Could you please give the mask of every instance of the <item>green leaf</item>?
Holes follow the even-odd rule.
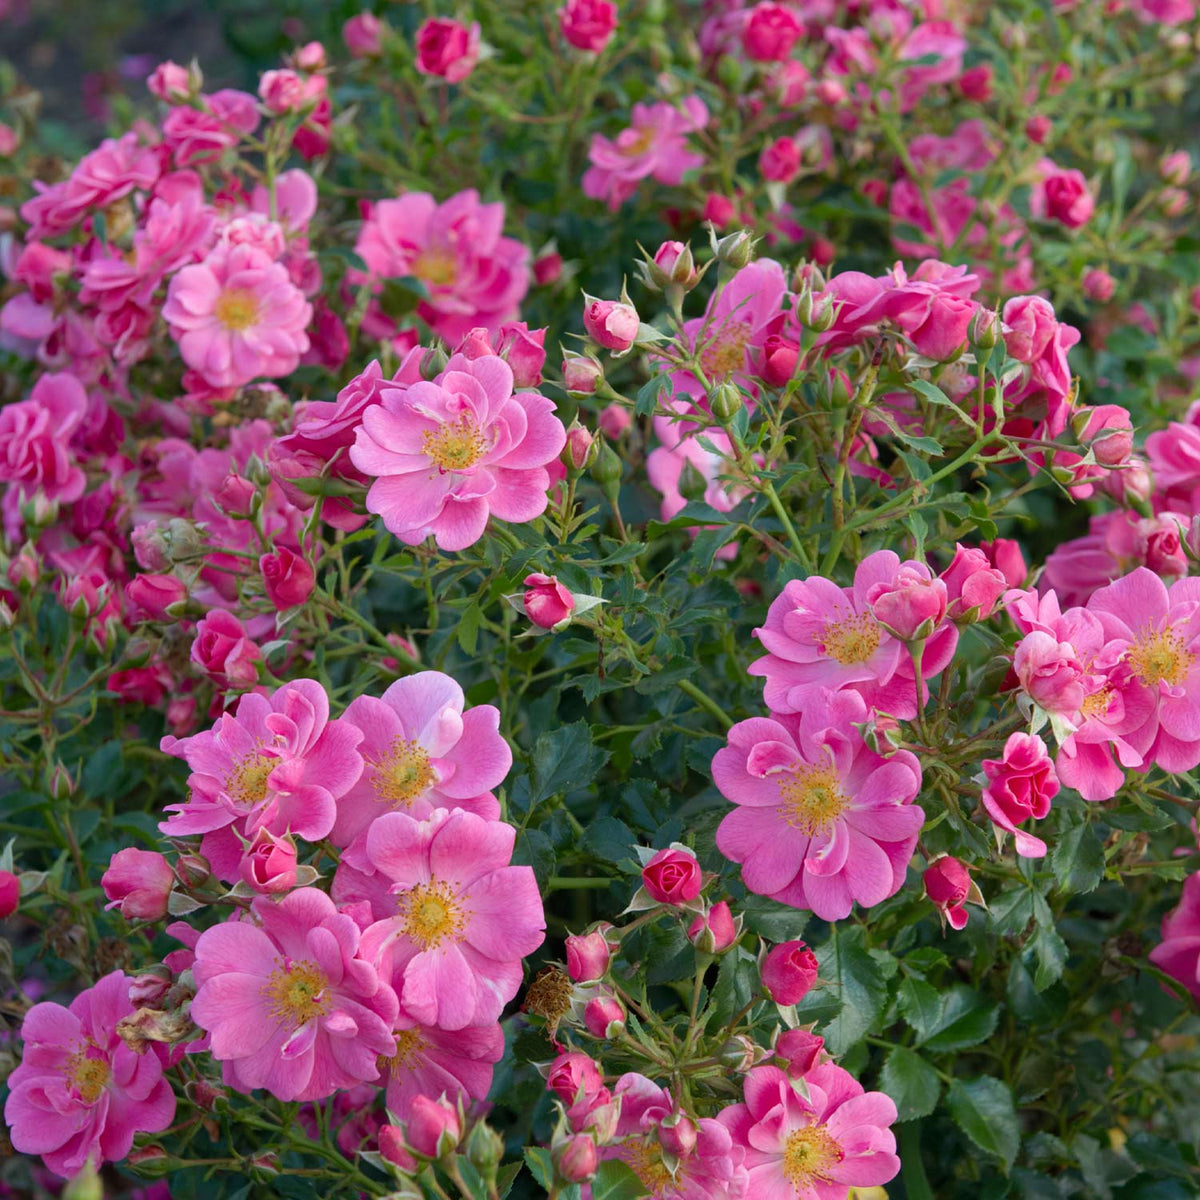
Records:
[[[637,842],[635,836],[624,822],[610,816],[604,816],[589,822],[580,840],[580,848],[607,862],[616,863],[623,859],[632,857],[631,847]]]
[[[608,759],[608,752],[594,745],[590,729],[586,722],[580,721],[553,730],[539,736],[533,749],[530,801],[532,807],[557,794],[585,787],[592,781]]]
[[[1093,891],[1103,879],[1105,863],[1103,846],[1091,823],[1085,822],[1060,828],[1048,862],[1056,876],[1061,890],[1074,894],[1083,894]]]
[[[477,603],[472,603],[463,612],[456,629],[456,637],[459,645],[465,654],[474,655],[476,646],[478,631],[482,616],[481,611]]]
[[[499,1200],[505,1200],[511,1190],[514,1183],[523,1168],[523,1164],[519,1161],[500,1166],[497,1173],[496,1184]]]
[[[591,1182],[591,1193],[594,1200],[637,1200],[647,1194],[645,1186],[627,1164],[617,1159],[611,1159],[602,1163]]]
[[[992,1034],[997,1024],[999,1013],[996,1005],[987,1001],[967,985],[958,985],[941,995],[940,1010],[934,1025],[918,1043],[929,1051],[946,1052],[962,1049],[979,1044]]]
[[[1006,1174],[1016,1158],[1020,1141],[1020,1129],[1011,1094],[1006,1085],[999,1080],[987,1076],[968,1081],[955,1080],[948,1090],[946,1106],[950,1114],[970,1140],[981,1150],[1002,1160]]]
[[[797,1008],[801,1021],[812,1018],[806,1015],[812,1009],[823,1012],[831,1002],[838,1006],[821,1031],[831,1054],[843,1055],[866,1034],[882,1015],[887,999],[887,987],[880,967],[864,947],[865,932],[862,927],[840,932],[835,925],[833,936],[816,950],[820,978],[828,982],[826,987],[814,989]]]
[[[923,1040],[935,1032],[941,1009],[941,996],[937,989],[925,981],[907,976],[899,986],[898,1001],[901,1012],[917,1034],[919,1040]]]
[[[1044,991],[1062,977],[1068,954],[1068,947],[1051,923],[1039,926],[1030,944],[1036,954],[1037,964],[1034,977],[1034,987],[1037,992]]]
[[[737,910],[743,915],[745,927],[751,931],[770,941],[778,943],[797,939],[801,937],[809,919],[808,913],[781,904],[766,897],[750,894]]]
[[[524,1147],[524,1154],[525,1160],[536,1181],[548,1191],[552,1187],[554,1180],[554,1170],[549,1151],[541,1147]]]
[[[880,1078],[880,1087],[896,1104],[900,1121],[912,1120],[930,1114],[936,1106],[941,1087],[937,1074],[933,1067],[914,1051],[906,1047],[896,1046],[888,1054],[883,1066]]]
[[[670,376],[664,373],[652,376],[639,390],[636,397],[634,411],[635,417],[652,415],[655,411],[660,393],[668,388],[670,384]]]

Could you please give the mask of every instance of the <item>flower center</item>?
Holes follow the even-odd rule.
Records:
[[[711,338],[700,353],[699,358],[707,376],[711,379],[724,378],[745,367],[746,346],[751,336],[751,328],[743,322],[735,321],[726,324]]]
[[[404,1069],[414,1067],[429,1044],[428,1038],[417,1028],[394,1031],[395,1049],[393,1055],[379,1058],[378,1067],[381,1074],[397,1075]]]
[[[1107,684],[1084,699],[1080,707],[1081,714],[1086,718],[1101,717],[1107,712],[1113,693],[1112,687]]]
[[[672,1174],[663,1161],[661,1146],[648,1136],[626,1143],[622,1148],[620,1155],[653,1197],[673,1185],[674,1181]]]
[[[809,1187],[815,1182],[830,1182],[828,1171],[843,1159],[842,1150],[823,1123],[792,1131],[787,1137],[783,1158],[783,1173],[790,1183],[798,1189]]]
[[[1163,682],[1176,687],[1184,682],[1194,662],[1194,655],[1187,650],[1182,638],[1169,627],[1160,631],[1150,631],[1143,633],[1127,652],[1130,663],[1141,681],[1150,687]]]
[[[465,927],[465,916],[450,884],[432,879],[428,884],[418,884],[398,898],[398,915],[404,923],[404,932],[424,950],[433,948],[448,940],[457,940]]]
[[[96,1102],[107,1085],[111,1075],[110,1064],[100,1054],[98,1048],[90,1044],[69,1057],[66,1064],[67,1076],[71,1087],[85,1103],[91,1104]]]
[[[859,664],[869,661],[878,649],[881,639],[880,627],[872,614],[864,612],[837,622],[827,623],[822,634],[824,652],[840,664],[845,665]]]
[[[810,837],[825,832],[848,807],[849,801],[842,789],[839,776],[833,766],[814,766],[804,765],[779,780],[783,811],[788,824]]]
[[[280,1024],[296,1029],[315,1019],[327,1015],[333,1004],[328,992],[329,981],[319,967],[309,960],[285,961],[272,973],[263,989],[263,996],[270,1001],[270,1013]]]
[[[268,778],[279,762],[277,758],[262,754],[253,754],[239,759],[225,782],[225,791],[238,803],[247,806],[252,806],[262,803],[266,798],[268,790]]]
[[[649,127],[638,129],[630,128],[619,134],[616,140],[617,146],[621,154],[628,157],[636,157],[646,152],[654,141],[654,129]]]
[[[436,286],[447,287],[455,282],[457,274],[457,256],[447,248],[432,247],[419,254],[413,263],[412,272],[418,279]]]
[[[463,414],[454,421],[442,424],[435,431],[427,431],[423,436],[422,451],[442,469],[450,471],[465,470],[473,466],[486,451],[486,443],[482,432],[474,420],[467,414]]]
[[[238,332],[245,330],[257,322],[259,315],[259,301],[254,291],[244,288],[226,288],[219,294],[214,307],[214,314],[218,322],[227,329]]]
[[[393,808],[405,808],[410,806],[412,800],[424,792],[434,781],[435,776],[428,754],[416,741],[397,738],[385,755],[372,763],[372,785],[377,796],[391,803]]]

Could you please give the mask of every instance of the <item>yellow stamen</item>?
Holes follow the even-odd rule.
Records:
[[[647,1137],[625,1143],[619,1154],[653,1198],[674,1184],[673,1175],[663,1161],[661,1146],[653,1139]]]
[[[741,322],[733,322],[726,325],[716,333],[700,352],[699,358],[707,376],[711,379],[723,379],[737,370],[744,369],[746,348],[751,332],[750,327]]]
[[[446,883],[432,880],[427,884],[418,884],[398,897],[398,915],[403,920],[405,933],[424,950],[433,948],[448,940],[457,940],[465,928],[466,918],[451,886]]]
[[[264,996],[269,999],[271,1015],[282,1025],[296,1029],[319,1017],[327,1015],[333,1003],[328,993],[329,981],[316,964],[307,959],[291,962],[284,962],[272,973],[263,989]]]
[[[472,418],[464,413],[457,420],[444,423],[435,430],[423,434],[422,451],[441,468],[448,471],[465,470],[474,465],[488,449],[482,432]]]
[[[220,324],[231,331],[242,331],[257,323],[259,316],[259,301],[257,296],[251,289],[237,288],[227,288],[219,294],[214,307],[214,315]]]
[[[96,1102],[106,1087],[111,1076],[110,1066],[106,1060],[100,1057],[89,1057],[89,1050],[95,1048],[89,1045],[82,1048],[68,1058],[66,1065],[67,1075],[70,1085],[85,1103],[91,1104]]]
[[[225,789],[231,798],[240,804],[247,806],[252,806],[260,803],[266,799],[268,788],[268,778],[280,761],[278,758],[259,753],[248,755],[238,760],[229,776],[225,779]]]
[[[379,1058],[378,1067],[380,1073],[398,1075],[402,1070],[414,1066],[429,1044],[429,1040],[418,1028],[394,1031],[396,1047],[393,1055]]]
[[[1151,687],[1164,682],[1171,686],[1178,686],[1184,682],[1194,662],[1194,655],[1186,649],[1183,639],[1169,626],[1160,631],[1148,630],[1142,633],[1126,653],[1135,672],[1144,684]]]
[[[831,1182],[829,1171],[843,1159],[843,1151],[822,1123],[795,1130],[788,1135],[783,1156],[783,1174],[797,1190],[811,1186],[815,1182]]]
[[[371,770],[371,784],[378,797],[391,803],[394,808],[406,808],[434,782],[434,773],[428,754],[416,741],[397,738],[383,757],[367,763]]]
[[[1110,685],[1105,685],[1097,691],[1086,697],[1081,705],[1080,710],[1084,718],[1100,717],[1106,713],[1112,696],[1112,689]]]
[[[865,612],[825,625],[822,635],[824,653],[844,666],[868,662],[878,649],[882,636],[880,627],[872,614]]]
[[[457,256],[447,248],[431,247],[417,256],[412,265],[412,274],[424,282],[443,287],[450,286],[455,282],[457,273]]]
[[[795,772],[783,775],[780,780],[780,789],[783,811],[788,824],[809,837],[826,832],[849,805],[849,801],[842,789],[840,779],[834,767],[801,765]]]

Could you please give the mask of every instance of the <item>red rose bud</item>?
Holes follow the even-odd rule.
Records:
[[[611,440],[617,440],[632,425],[632,418],[628,410],[617,404],[612,404],[602,410],[598,418],[598,425],[602,433]]]
[[[807,1074],[819,1061],[824,1050],[824,1038],[807,1030],[801,1029],[791,1029],[780,1034],[775,1043],[775,1055],[784,1061],[784,1068],[790,1076],[797,1077]]]
[[[961,929],[967,924],[968,914],[964,906],[972,887],[969,869],[959,860],[951,856],[944,856],[931,863],[924,873],[923,880],[926,895],[952,927],[957,930]]]
[[[781,334],[773,334],[768,336],[763,346],[761,372],[763,380],[773,387],[783,387],[794,377],[800,355],[800,346],[796,341]]]
[[[584,1024],[589,1033],[599,1039],[610,1039],[618,1036],[625,1029],[625,1010],[615,996],[598,996],[587,1002],[584,1013]]]
[[[1028,119],[1025,126],[1025,132],[1029,140],[1039,145],[1044,144],[1052,129],[1052,123],[1048,117],[1038,113]]]
[[[262,650],[250,639],[242,623],[231,613],[221,608],[209,612],[197,625],[191,652],[191,661],[219,686],[237,689],[247,689],[257,683],[257,664],[262,661]]]
[[[727,901],[720,901],[712,906],[705,915],[696,917],[688,928],[688,937],[694,946],[703,953],[719,954],[730,948],[737,940],[738,930]]]
[[[577,422],[573,422],[567,433],[567,439],[561,458],[564,464],[569,469],[580,471],[586,469],[594,460],[598,448],[592,433]]]
[[[20,883],[18,877],[10,871],[0,869],[0,919],[4,919],[12,915],[19,908],[20,892]]]
[[[991,614],[1003,593],[1011,586],[1003,572],[992,566],[985,552],[979,548],[969,548],[956,543],[955,557],[940,577],[947,590],[949,614],[954,620],[973,612],[975,619],[983,619]]]
[[[1022,587],[1028,575],[1028,570],[1018,543],[1014,540],[1001,538],[989,543],[982,543],[980,549],[984,552],[992,566],[999,570],[1004,576],[1009,586],[1015,588]]]
[[[629,304],[606,300],[590,299],[585,306],[583,318],[586,331],[600,346],[616,352],[624,352],[634,344],[640,329],[640,321],[637,311]]]
[[[568,974],[573,981],[579,983],[591,982],[602,978],[610,964],[612,951],[605,934],[612,926],[605,923],[585,935],[570,935],[565,940]]]
[[[102,888],[110,901],[106,908],[119,907],[125,919],[158,920],[167,915],[168,901],[175,877],[170,864],[162,854],[127,847],[113,855],[101,879]]]
[[[462,355],[471,360],[486,356],[494,356],[496,352],[491,344],[489,330],[484,327],[475,327],[470,330],[459,344],[455,352]]]
[[[788,58],[794,45],[804,32],[804,27],[795,11],[789,7],[779,3],[764,2],[755,5],[742,29],[742,47],[747,57],[756,62],[779,62]]]
[[[295,844],[290,837],[279,837],[261,828],[254,842],[244,851],[239,867],[240,878],[254,891],[263,894],[275,894],[288,891],[296,885],[297,875],[297,852]]]
[[[437,1159],[453,1150],[457,1145],[461,1135],[461,1126],[458,1115],[454,1108],[423,1095],[417,1095],[412,1102],[406,1128],[408,1146],[417,1154],[429,1159]]]
[[[126,599],[138,615],[157,621],[168,621],[180,611],[176,606],[182,606],[187,601],[187,588],[181,581],[172,575],[143,573],[136,576],[125,586]]]
[[[536,283],[542,287],[556,282],[562,277],[563,269],[563,260],[557,252],[548,252],[538,257],[533,264],[533,272]]]
[[[687,1116],[678,1112],[673,1112],[661,1120],[658,1129],[658,1140],[665,1153],[680,1159],[687,1158],[695,1149],[698,1137],[698,1131],[695,1123]]]
[[[315,584],[315,571],[308,561],[285,547],[281,547],[273,553],[260,556],[259,565],[268,598],[279,612],[305,603],[313,591]]]
[[[596,1173],[599,1162],[599,1156],[595,1140],[590,1134],[578,1133],[568,1138],[556,1155],[555,1164],[559,1176],[568,1183],[583,1183],[591,1179]]]
[[[957,81],[958,89],[965,99],[981,102],[985,102],[991,98],[993,73],[990,64],[982,64],[964,71]]]
[[[803,941],[795,940],[776,946],[767,954],[762,967],[762,981],[764,989],[776,1003],[784,1006],[798,1003],[811,989],[817,980],[818,966],[816,957]]]
[[[418,1168],[418,1163],[405,1144],[403,1130],[395,1125],[387,1124],[380,1128],[378,1136],[379,1153],[385,1160],[405,1173],[414,1173]]]
[[[1189,154],[1185,151],[1177,151],[1165,155],[1159,160],[1159,171],[1160,177],[1166,183],[1176,187],[1181,187],[1187,183],[1191,170],[1191,164]]]
[[[246,516],[251,514],[257,494],[255,485],[235,472],[226,475],[215,495],[214,500],[218,507],[231,516]]]
[[[574,597],[570,591],[558,582],[556,577],[535,572],[525,578],[526,589],[523,599],[525,613],[532,622],[541,628],[551,630],[559,628],[567,624],[576,605]]]
[[[1100,268],[1089,268],[1082,277],[1081,286],[1085,297],[1099,303],[1106,303],[1113,298],[1116,288],[1116,282],[1109,272]]]
[[[699,895],[703,885],[702,873],[696,857],[690,851],[669,848],[657,852],[645,865],[642,872],[643,884],[650,896],[658,903],[677,906],[695,899]]]

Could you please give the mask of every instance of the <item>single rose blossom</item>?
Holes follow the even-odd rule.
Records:
[[[468,27],[454,20],[442,18],[428,18],[418,30],[416,37],[416,67],[422,74],[443,78],[450,83],[459,83],[473,72],[479,53],[480,27],[477,22]]]
[[[1077,229],[1089,221],[1094,210],[1095,202],[1084,176],[1078,169],[1064,170],[1049,159],[1042,159],[1037,166],[1038,175],[1030,196],[1030,212],[1035,217],[1046,220],[1055,220],[1072,229]]]
[[[602,978],[608,969],[613,954],[605,935],[609,925],[604,924],[584,935],[568,935],[565,941],[568,974],[573,981],[579,983],[591,982]]]
[[[741,38],[742,47],[747,57],[756,62],[778,62],[787,58],[796,42],[803,33],[804,28],[797,13],[790,6],[765,0],[752,8],[742,29]]]
[[[613,0],[569,0],[558,12],[560,30],[565,41],[575,48],[589,53],[598,54],[609,42],[618,25],[618,10]]]
[[[365,11],[346,21],[342,27],[343,41],[351,55],[356,58],[373,57],[381,53],[383,27],[382,22],[373,13]]]
[[[816,957],[803,941],[796,940],[774,946],[767,954],[762,966],[762,981],[764,989],[777,1004],[790,1005],[798,1003],[811,989],[817,981],[818,969]]]
[[[123,917],[130,920],[159,920],[167,915],[169,898],[175,879],[171,866],[162,854],[133,848],[126,848],[114,854],[101,879],[101,886],[109,900],[108,909],[119,907]]]
[[[982,803],[995,825],[1013,835],[1018,855],[1038,859],[1046,854],[1046,845],[1042,840],[1016,827],[1024,821],[1042,819],[1049,813],[1052,798],[1059,792],[1059,781],[1045,744],[1039,736],[1016,732],[1009,736],[1000,760],[983,760],[982,767],[988,782],[982,793]]]
[[[964,906],[973,888],[968,867],[953,856],[941,856],[929,864],[922,877],[926,895],[953,929],[960,930],[966,926],[969,914]]]
[[[191,651],[191,661],[220,687],[243,690],[254,686],[258,678],[258,664],[263,661],[262,651],[249,637],[242,623],[231,613],[223,609],[213,609],[197,625]]]
[[[577,602],[571,592],[558,581],[557,577],[534,572],[524,580],[526,589],[523,599],[525,613],[534,624],[544,629],[559,629],[569,622]]]
[[[643,885],[653,900],[661,904],[676,906],[692,901],[698,896],[703,886],[703,877],[698,861],[690,851],[673,848],[666,848],[655,853],[644,866],[642,872]]]
[[[601,346],[612,351],[621,352],[629,349],[637,338],[640,326],[638,314],[632,306],[621,302],[602,300],[591,300],[584,309],[583,320],[586,331]]]
[[[304,604],[311,594],[315,585],[315,572],[307,560],[284,546],[274,552],[259,557],[259,566],[268,598],[279,612]]]
[[[241,880],[254,891],[263,894],[277,894],[291,890],[297,883],[297,849],[293,840],[286,836],[277,836],[264,829],[260,829],[254,841],[246,848],[240,864]]]
[[[724,900],[715,904],[704,914],[695,918],[688,929],[688,939],[703,953],[719,954],[730,948],[737,940],[740,930],[739,923],[734,920],[729,904]]]

